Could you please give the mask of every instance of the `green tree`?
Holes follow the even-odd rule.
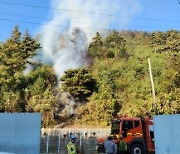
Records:
[[[6,42],[2,44],[0,49],[1,49],[1,72],[2,72],[1,77],[2,77],[1,82],[3,82],[7,83],[11,81],[11,77],[17,72],[22,72],[25,68],[27,66],[25,66],[28,62],[29,59],[33,56],[34,56],[37,49],[41,47],[40,46],[34,39],[30,37],[27,30],[22,40],[21,39],[21,34],[19,31],[19,30],[18,26],[16,26],[12,33],[12,34],[11,38],[6,41]]]
[[[127,54],[126,53],[125,44],[126,46],[126,41],[118,31],[113,31],[110,35],[106,37],[105,42],[105,46],[107,47],[107,51],[106,56],[107,58],[111,58],[115,57],[117,59],[124,57],[126,57]]]
[[[102,37],[99,32],[97,32],[95,37],[92,38],[92,41],[89,46],[89,52],[92,57],[97,57],[99,58],[104,54],[102,53],[103,49],[102,51],[103,43]]]
[[[115,31],[114,31],[105,39],[106,45],[106,46],[111,47],[116,46],[114,45],[120,46],[124,46],[126,44],[126,40],[124,39],[120,33],[121,32]]]
[[[16,111],[17,112],[24,112],[25,110],[25,103],[26,105],[24,94],[24,89],[27,85],[26,79],[23,75],[23,71],[30,58],[34,55],[35,55],[36,50],[39,48],[39,44],[34,41],[27,32],[27,30],[23,39],[21,37],[21,33],[18,26],[15,26],[11,36],[8,40],[1,44],[0,51],[0,72],[1,70],[0,79],[0,88],[2,99],[0,100],[1,104],[1,110],[3,111],[12,112]],[[12,102],[12,107],[11,105]]]
[[[43,126],[47,126],[54,123],[53,116],[53,109],[55,101],[55,88],[54,88],[57,84],[57,79],[55,74],[51,67],[47,66],[39,66],[33,71],[29,73],[26,77],[28,81],[28,85],[25,89],[25,98],[27,103],[26,104],[26,111],[31,112],[41,112],[42,114],[43,122]]]
[[[114,93],[112,89],[109,85],[105,84],[101,84],[98,90],[98,92],[95,92],[90,98],[89,96],[89,101],[85,107],[83,106],[82,108],[80,113],[79,111],[80,122],[86,124],[94,125],[98,126],[100,125],[107,126],[109,125],[112,118],[119,112],[120,106],[117,99],[115,98]]]
[[[39,49],[40,49],[40,44],[35,41],[30,35],[27,29],[26,30],[22,40],[21,41],[21,58],[23,61],[22,60],[21,65],[25,67],[25,65],[28,63],[32,63],[28,60],[31,58],[35,55],[36,55],[36,50]],[[23,69],[24,71],[24,68]]]
[[[70,69],[64,72],[66,73],[60,78],[61,84],[61,89],[65,92],[67,92],[71,94],[76,100],[80,100],[81,101],[86,100],[86,98],[90,96],[96,89],[96,81],[92,78],[91,74],[90,74],[88,69],[84,69],[85,68],[81,69]]]
[[[172,30],[171,31],[167,31],[166,33],[167,37],[166,42],[164,49],[164,51],[169,52],[174,52],[178,53],[180,50],[180,33],[176,32],[178,31]]]
[[[151,33],[149,38],[150,42],[149,40],[150,44],[150,46],[154,48],[152,49],[156,52],[162,52],[165,44],[166,44],[166,42],[167,36],[162,32],[155,32]]]

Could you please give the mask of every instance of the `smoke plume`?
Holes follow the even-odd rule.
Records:
[[[96,32],[100,32],[103,36],[107,31],[109,29],[117,29],[121,30],[127,25],[131,18],[127,17],[133,16],[141,10],[139,3],[138,5],[138,0],[74,0],[51,0],[51,11],[49,15],[53,19],[44,24],[41,28],[41,32],[38,38],[42,47],[41,51],[39,51],[38,56],[33,59],[38,60],[42,63],[51,63],[59,79],[67,69],[70,69],[84,67],[87,63],[86,56],[87,58],[87,51],[89,42],[91,41]],[[66,93],[61,93],[56,99],[56,106],[54,112],[55,117],[66,117],[67,114],[73,115],[76,111],[76,107],[82,103],[75,102],[74,98]]]
[[[126,26],[130,19],[125,17],[133,16],[140,11],[141,8],[137,0],[112,0],[114,1],[106,0],[51,0],[51,9],[50,16],[52,16],[52,20],[44,24],[45,25],[41,28],[40,41],[42,47],[43,47],[39,57],[39,60],[44,63],[49,62],[53,64],[55,72],[57,73],[58,77],[60,77],[63,75],[64,71],[70,68],[78,68],[86,65],[86,56],[87,52],[88,44],[97,31],[101,33],[107,29],[120,29]],[[112,16],[112,14],[117,15],[119,16]]]

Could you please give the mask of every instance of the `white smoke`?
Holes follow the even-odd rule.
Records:
[[[30,71],[34,69],[33,68],[31,65],[27,63],[26,66],[25,70],[23,72],[24,76],[25,75],[29,74]]]
[[[84,32],[80,29],[79,28],[75,28],[70,31],[69,32],[68,36],[65,37],[65,40],[63,40],[63,45],[55,55],[54,60],[54,68],[55,72],[59,75],[57,76],[60,77],[63,75],[64,71],[70,68],[79,68],[84,66],[86,62],[85,60],[87,48],[88,46],[86,36]]]
[[[53,18],[54,19],[44,24],[41,31],[40,42],[43,49],[40,57],[41,61],[51,61],[54,67],[54,69],[59,78],[67,69],[74,68],[83,67],[86,63],[85,58],[88,46],[88,42],[90,42],[92,37],[94,36],[97,31],[101,32],[105,29],[111,28],[116,24],[116,29],[119,28],[119,29],[123,27],[129,22],[130,18],[126,18],[129,16],[133,16],[140,11],[141,8],[137,0],[112,0],[114,1],[106,0],[51,0],[52,5],[51,7],[56,9],[51,9]],[[113,14],[117,15],[119,16],[110,16]],[[127,16],[125,17],[118,17],[120,16]],[[101,15],[105,13],[107,15]]]

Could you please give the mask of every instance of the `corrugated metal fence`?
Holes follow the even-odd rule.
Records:
[[[155,147],[155,153],[158,154],[180,154],[180,114],[174,114],[170,115],[156,115],[153,117],[154,121],[154,131]]]
[[[107,137],[110,133],[110,129],[96,128],[96,129],[91,128],[77,129],[68,128],[64,129],[42,129],[41,132],[41,153],[61,154],[67,154],[66,147],[70,140],[70,135],[71,133],[76,134],[77,137],[76,144],[78,147],[81,153],[82,154],[94,154],[96,153],[95,149],[97,144],[97,139],[100,137],[106,139]]]
[[[39,154],[40,148],[40,140],[41,132],[40,134],[41,126],[41,114],[39,113],[0,113],[0,153],[29,154]]]

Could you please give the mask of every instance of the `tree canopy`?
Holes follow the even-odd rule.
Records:
[[[76,100],[81,100],[79,101],[85,100],[88,96],[92,95],[93,92],[97,89],[95,80],[93,79],[91,74],[90,73],[88,69],[72,69],[65,71],[64,75],[60,78],[61,84],[61,89],[65,92],[67,92],[71,94]]]
[[[87,57],[91,62],[85,68],[70,69],[65,71],[63,76],[58,80],[52,65],[47,65],[36,63],[31,60],[36,54],[38,49],[40,49],[40,44],[30,36],[27,29],[22,37],[17,25],[13,30],[10,38],[0,44],[0,112],[41,112],[43,116],[43,127],[64,123],[78,124],[80,125],[107,126],[112,118],[118,114],[131,117],[135,116],[138,117],[152,116],[156,113],[153,104],[153,100],[147,60],[150,57],[152,70],[154,81],[158,114],[173,114],[180,113],[180,32],[173,30],[165,32],[119,31],[109,31],[105,36],[97,32],[90,43]],[[73,100],[76,105],[73,105],[75,112],[73,119],[66,111],[72,109],[67,105]],[[27,65],[29,65],[33,68],[24,74],[24,70],[27,69]]]

